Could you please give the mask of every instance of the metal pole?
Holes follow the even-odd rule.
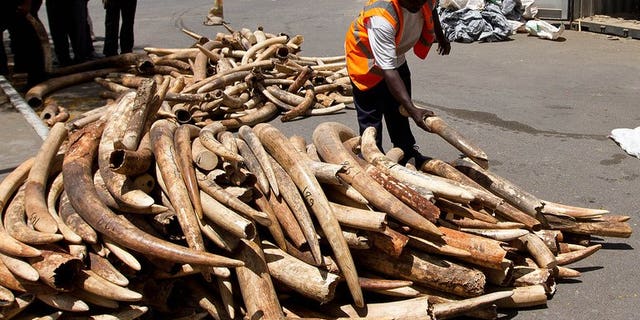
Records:
[[[46,125],[35,112],[32,107],[28,105],[22,97],[13,87],[4,76],[0,75],[0,87],[8,97],[15,108],[22,114],[25,119],[31,126],[41,138],[43,141],[48,135],[50,129]]]

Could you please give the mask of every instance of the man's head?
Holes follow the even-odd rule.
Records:
[[[417,13],[426,2],[428,0],[399,0],[399,4],[404,8],[413,13]]]

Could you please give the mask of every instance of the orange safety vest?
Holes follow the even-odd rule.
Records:
[[[352,23],[346,34],[345,47],[346,62],[347,68],[350,78],[357,87],[364,91],[374,86],[383,79],[382,70],[378,67],[374,65],[374,60],[373,53],[370,47],[367,31],[364,23],[372,16],[379,16],[383,17],[393,26],[396,31],[395,41],[398,46],[402,36],[403,16],[399,0],[369,0],[360,14]],[[420,38],[413,48],[414,53],[421,59],[425,59],[435,38],[432,9],[435,4],[435,0],[428,0],[421,10],[425,21]]]

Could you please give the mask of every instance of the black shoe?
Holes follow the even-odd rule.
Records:
[[[399,163],[400,164],[404,166],[405,165],[410,161],[408,160],[414,159],[414,164],[416,168],[420,169],[424,163],[430,159],[429,157],[424,156],[418,151],[419,147],[417,146],[413,146],[413,148],[408,151],[405,151],[405,154],[403,158]]]

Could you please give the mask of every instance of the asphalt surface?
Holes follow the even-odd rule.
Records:
[[[491,170],[542,199],[578,206],[609,209],[613,214],[631,215],[630,225],[636,230],[640,205],[640,160],[627,154],[607,136],[614,128],[634,128],[640,125],[639,99],[640,81],[640,41],[616,38],[594,33],[566,30],[559,41],[545,40],[523,34],[514,35],[511,41],[492,43],[453,44],[450,56],[439,56],[433,50],[425,62],[410,56],[409,62],[413,75],[413,99],[427,106],[466,136],[476,142],[489,156]],[[603,238],[595,240],[604,247],[592,256],[570,266],[582,272],[580,279],[559,283],[556,293],[545,307],[520,310],[504,315],[503,319],[635,319],[640,313],[640,282],[637,272],[639,237],[636,231],[629,239]],[[312,0],[237,0],[224,2],[224,17],[231,27],[255,29],[260,26],[267,32],[304,35],[302,56],[331,56],[343,54],[343,36],[348,24],[362,6],[364,1]],[[146,47],[186,47],[193,43],[180,29],[186,28],[209,37],[226,30],[222,27],[202,25],[212,1],[139,0],[136,18],[136,51]],[[4,175],[24,159],[35,154],[41,140],[16,113],[2,107],[0,119],[0,175]],[[335,115],[309,118],[284,124],[277,120],[272,122],[287,135],[299,134],[309,140],[316,125],[325,121],[339,121],[355,129],[357,125],[354,110]],[[420,150],[427,155],[449,161],[459,156],[458,152],[437,136],[421,132],[414,126]],[[102,2],[94,0],[88,3],[97,39],[104,35]],[[60,94],[79,95],[80,89],[72,88]],[[94,43],[101,52],[101,40]],[[41,17],[46,21],[43,7]]]

